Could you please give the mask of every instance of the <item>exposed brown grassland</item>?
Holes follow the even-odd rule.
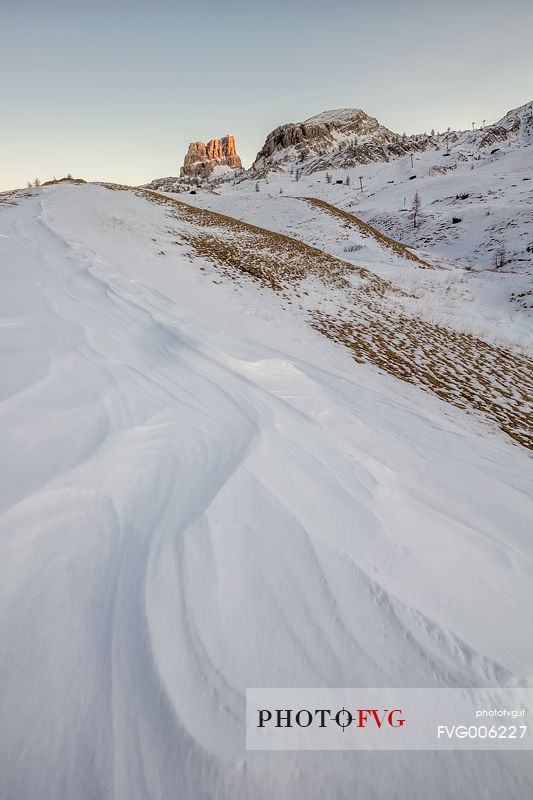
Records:
[[[458,331],[409,315],[397,300],[405,293],[365,268],[350,264],[292,238],[146,190],[110,185],[109,189],[128,189],[152,202],[167,206],[170,217],[187,225],[175,233],[190,246],[191,255],[207,259],[232,280],[239,280],[246,276],[275,291],[306,309],[313,327],[325,335],[349,348],[358,362],[372,364],[397,378],[429,391],[455,407],[480,413],[523,446],[533,449],[533,362],[528,357],[485,341],[468,333]],[[301,302],[303,281],[318,277],[326,294],[338,301],[338,310],[333,314]],[[379,234],[398,255],[420,262],[405,246]],[[346,215],[352,225],[371,227],[354,217],[331,206],[331,213]],[[328,207],[322,201],[306,199],[310,203]],[[372,228],[367,234],[376,236]]]
[[[0,193],[0,204],[5,205],[18,205],[18,201],[26,197],[31,196],[30,190],[26,189],[18,189],[16,190],[10,190]]]

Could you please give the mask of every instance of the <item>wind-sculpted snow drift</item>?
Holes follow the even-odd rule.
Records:
[[[244,691],[247,686],[491,686],[527,684],[532,666],[530,497],[527,451],[501,434],[417,389],[352,361],[348,351],[321,336],[268,289],[223,279],[213,263],[191,255],[188,242],[194,225],[169,218],[167,209],[134,194],[90,186],[56,186],[14,197],[0,208],[2,367],[0,422],[2,433],[0,547],[0,797],[21,800],[152,800],[216,798],[468,797],[480,785],[486,797],[527,798],[533,785],[530,755],[489,753],[247,753],[244,749]]]

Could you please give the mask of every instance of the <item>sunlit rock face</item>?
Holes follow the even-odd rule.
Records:
[[[180,177],[190,177],[207,178],[217,166],[235,169],[242,169],[242,162],[236,151],[235,139],[232,134],[219,139],[210,140],[207,145],[200,141],[192,142],[185,157],[180,173]]]

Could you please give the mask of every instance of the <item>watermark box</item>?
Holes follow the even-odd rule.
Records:
[[[246,692],[246,750],[533,750],[533,734],[531,720],[533,709],[533,688],[347,688],[325,689],[249,688]]]

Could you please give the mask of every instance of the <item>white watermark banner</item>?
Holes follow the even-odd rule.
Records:
[[[533,688],[421,688],[349,688],[323,689],[251,688],[246,690],[246,750],[533,750],[532,716],[533,712]]]

